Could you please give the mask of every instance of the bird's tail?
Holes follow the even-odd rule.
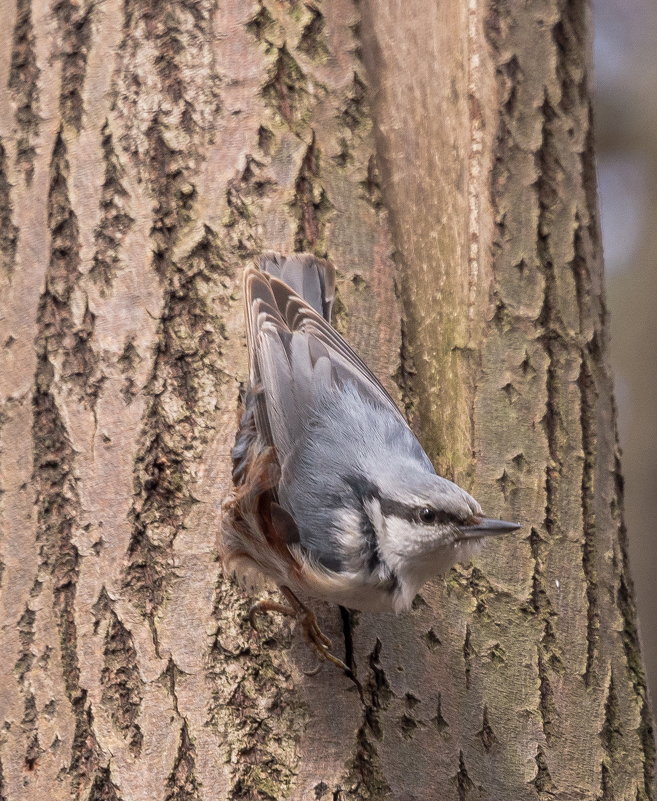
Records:
[[[335,269],[327,260],[305,253],[296,253],[287,257],[274,252],[266,252],[260,258],[259,269],[263,272],[278,278],[284,282],[298,295],[310,305],[330,323],[333,304],[335,296]]]

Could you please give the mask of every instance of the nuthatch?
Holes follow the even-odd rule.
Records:
[[[289,605],[261,601],[251,613],[274,610],[300,617],[307,636],[325,658],[346,667],[328,651],[328,642],[298,595],[330,601],[351,609],[400,612],[409,608],[417,592],[429,578],[468,558],[484,537],[515,531],[519,524],[484,517],[476,500],[454,483],[439,476],[387,390],[330,323],[335,287],[335,271],[327,261],[305,253],[286,257],[269,252],[261,257],[259,268],[247,267],[243,281],[250,372],[239,429],[232,453],[234,490],[224,503],[222,554],[225,566],[248,583],[261,573],[279,586]]]

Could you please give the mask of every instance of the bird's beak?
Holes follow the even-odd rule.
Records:
[[[459,526],[463,539],[467,539],[498,535],[512,532],[522,527],[520,523],[511,522],[488,518],[473,518],[468,524]]]

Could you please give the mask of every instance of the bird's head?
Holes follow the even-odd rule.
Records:
[[[511,532],[520,528],[520,524],[485,517],[478,502],[469,494],[453,482],[423,470],[410,463],[405,468],[395,465],[394,471],[381,470],[372,484],[377,489],[362,501],[376,533],[377,545],[381,559],[399,580],[404,598],[400,606],[407,607],[419,589],[430,577],[443,573],[456,563],[468,559],[482,540],[487,537]]]

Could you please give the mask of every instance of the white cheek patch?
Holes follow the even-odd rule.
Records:
[[[381,552],[384,559],[410,559],[423,556],[435,548],[438,543],[439,535],[432,526],[422,526],[403,518],[392,515],[384,517],[379,510],[379,514],[381,519],[379,540]]]
[[[339,556],[344,565],[344,569],[350,571],[359,571],[366,560],[365,546],[360,528],[360,515],[357,511],[350,509],[343,509],[339,514],[339,524],[334,530],[340,551]]]
[[[408,558],[406,544],[412,539],[413,531],[410,523],[400,518],[391,516],[384,519],[379,509],[380,524],[377,528],[379,535],[379,551],[383,560],[395,574],[399,576],[403,573],[403,569]]]
[[[379,543],[380,545],[385,535],[385,522],[381,510],[380,503],[377,498],[372,498],[365,501],[364,504],[365,510],[374,527]]]
[[[368,511],[376,522],[379,539],[379,549],[381,558],[394,573],[398,580],[398,592],[392,604],[397,612],[409,608],[416,594],[428,579],[444,574],[455,562],[466,561],[478,548],[478,543],[473,542],[461,543],[454,542],[448,529],[420,525],[393,515],[386,517],[382,515],[378,503],[371,501]]]

